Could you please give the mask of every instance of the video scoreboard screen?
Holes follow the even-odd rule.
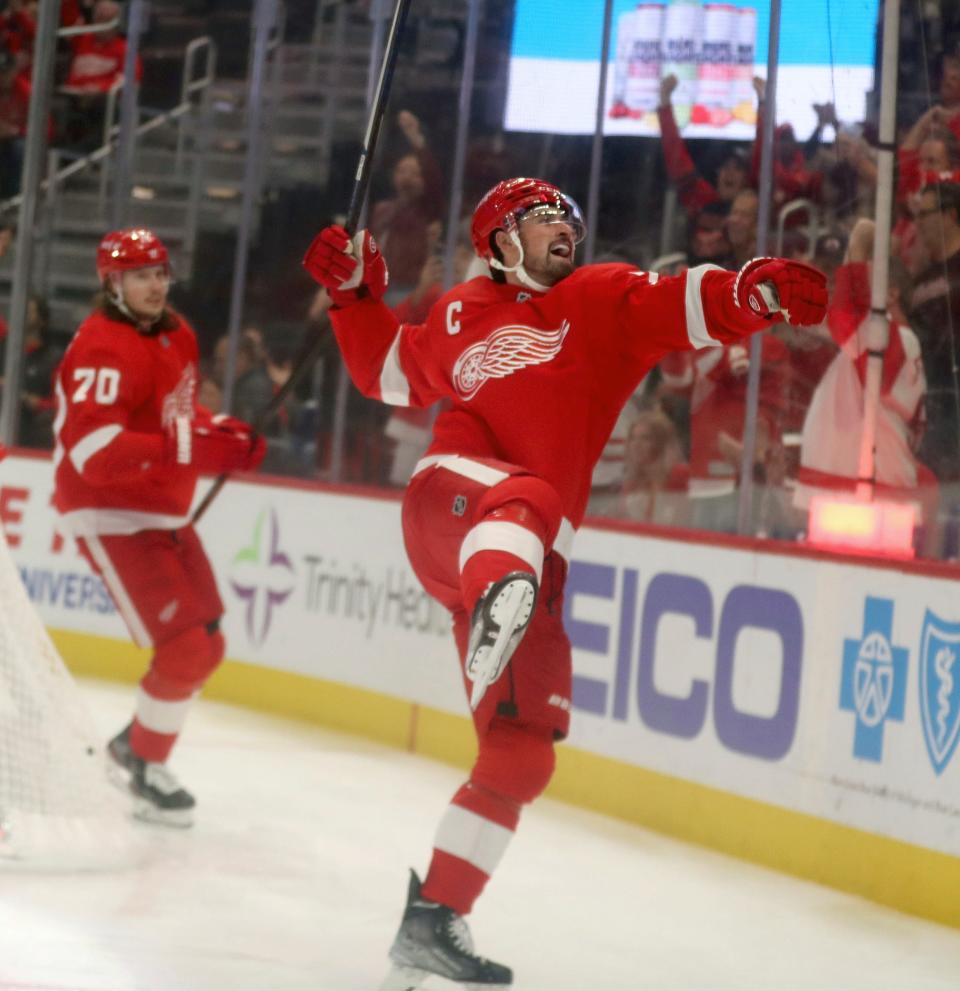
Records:
[[[658,136],[657,110],[661,79],[672,74],[678,80],[672,98],[675,116],[684,138],[753,139],[756,130],[756,102],[752,77],[766,75],[770,0],[735,0],[725,3],[678,0],[651,2],[615,0],[603,124],[607,134]],[[505,121],[506,130],[577,134],[594,132],[605,0],[517,0]],[[814,103],[834,102],[840,121],[851,123],[864,120],[866,95],[874,87],[874,62],[879,0],[782,0],[778,80],[777,122],[790,122],[801,140],[816,126]]]

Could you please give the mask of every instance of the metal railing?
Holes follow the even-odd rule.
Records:
[[[87,34],[105,33],[121,26],[119,17],[108,21],[90,24],[83,24],[70,27],[60,27],[56,33],[58,38],[63,38]]]
[[[185,50],[179,107],[192,103],[195,94],[205,92],[214,80],[217,58],[216,46],[211,36],[202,36],[189,42]],[[185,140],[183,123],[185,118],[181,117],[178,125],[176,159],[176,166],[178,174],[182,171],[182,163]],[[206,56],[203,73],[199,78],[193,78],[196,58],[202,51]]]
[[[102,142],[95,150],[66,164],[61,164],[70,152],[55,148],[49,150],[47,176],[41,183],[45,207],[42,221],[37,270],[39,274],[38,282],[46,291],[50,285],[51,249],[57,208],[62,188],[69,179],[95,166],[100,165],[98,209],[101,215],[105,215],[109,178],[109,158],[115,153],[120,127],[115,123],[122,85],[118,83],[106,93]],[[192,40],[186,47],[181,88],[181,102],[169,110],[152,116],[134,130],[134,141],[172,122],[178,123],[178,169],[183,146],[183,127],[187,114],[194,108],[196,94],[205,92],[213,82],[216,60],[216,45],[208,35]],[[203,167],[202,155],[197,154],[188,195],[187,220],[184,238],[184,254],[192,260],[198,224],[200,197],[200,171]],[[0,202],[0,217],[18,208],[23,200],[23,193]],[[203,76],[193,78],[196,60],[200,51],[206,54]],[[207,100],[201,95],[201,114],[205,117]]]

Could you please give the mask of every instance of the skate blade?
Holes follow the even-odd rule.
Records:
[[[495,642],[489,650],[479,670],[473,672],[473,685],[470,698],[470,709],[475,711],[489,686],[499,678],[509,660],[507,653],[510,641],[519,632],[524,631],[531,618],[535,602],[535,590],[526,582],[516,582],[503,588],[490,610],[490,618],[500,626]],[[497,658],[492,665],[489,658]]]
[[[129,788],[131,777],[130,773],[123,768],[109,757],[106,766],[106,776],[110,784],[122,791],[129,792]]]
[[[429,974],[423,970],[395,965],[380,986],[379,991],[419,991]]]
[[[513,982],[492,984],[490,983],[460,982],[419,969],[395,965],[377,991],[430,991],[510,991]]]
[[[180,829],[190,828],[194,824],[193,809],[165,810],[159,809],[147,800],[133,796],[133,817],[139,821],[154,825]]]

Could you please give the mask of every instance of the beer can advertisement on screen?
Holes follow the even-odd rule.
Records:
[[[676,77],[670,100],[677,125],[683,137],[751,140],[756,133],[757,101],[753,79],[766,76],[771,0],[735,0],[726,4],[697,0],[614,0],[604,110],[604,132],[613,135],[658,136],[662,79]],[[593,133],[596,123],[605,0],[517,0],[504,124],[507,130],[573,134]],[[782,5],[778,69],[777,121],[792,124],[799,139],[808,137],[816,125],[815,103],[834,103],[840,122],[853,123],[865,119],[867,93],[874,87],[874,62],[879,0],[792,0]]]

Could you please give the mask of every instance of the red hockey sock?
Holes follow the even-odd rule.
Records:
[[[133,751],[138,756],[150,762],[164,762],[168,757],[176,741],[185,721],[196,690],[194,685],[164,678],[151,668],[142,680],[137,694],[136,713],[131,729],[130,744]]]
[[[150,669],[142,680],[137,695],[136,716],[131,730],[130,743],[135,754],[150,762],[162,762],[167,759],[185,722],[193,699],[222,658],[224,651],[224,639],[219,630],[197,626],[189,628],[172,639],[157,646]]]
[[[130,745],[133,752],[139,757],[149,762],[162,763],[166,761],[177,739],[178,734],[162,734],[145,728],[136,716],[131,726],[130,739]]]
[[[503,855],[519,821],[520,805],[498,794],[468,782],[457,792],[442,818],[437,834],[430,867],[422,888],[422,898],[448,906],[461,915],[469,913]]]

